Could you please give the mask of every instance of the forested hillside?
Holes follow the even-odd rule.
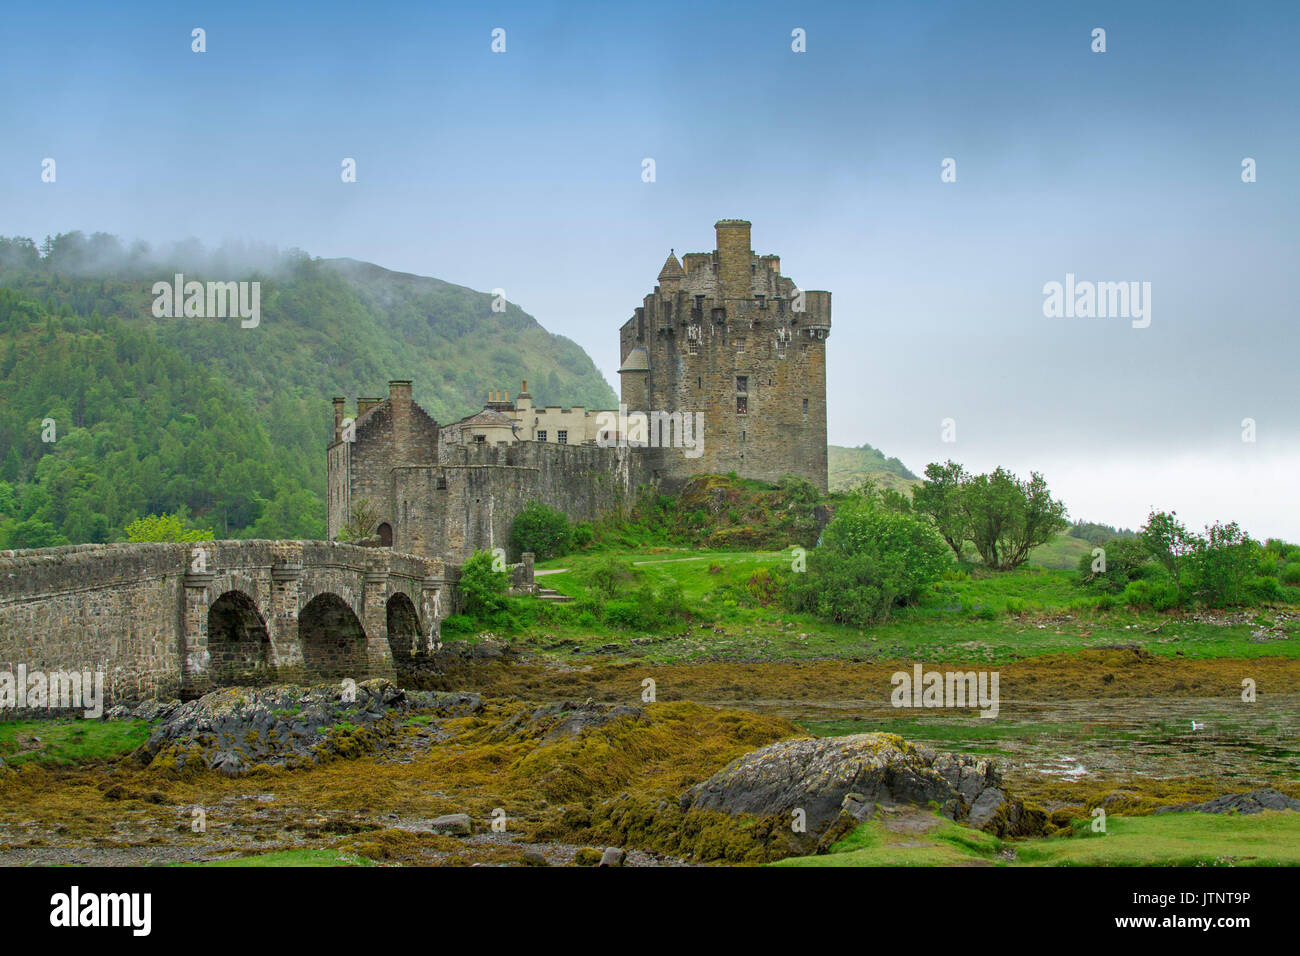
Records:
[[[44,241],[0,238],[0,548],[118,540],[129,521],[146,514],[183,511],[219,536],[324,536],[324,450],[331,429],[330,396],[385,395],[389,378],[411,378],[417,400],[443,422],[480,408],[490,387],[515,392],[525,377],[536,402],[610,408],[618,401],[585,352],[570,340],[550,334],[515,304],[493,313],[492,296],[431,278],[395,273],[370,264],[244,249],[211,253],[182,245],[162,254],[106,236],[72,233]],[[180,272],[189,280],[259,280],[262,316],[257,328],[241,328],[239,318],[154,318],[151,286]]]

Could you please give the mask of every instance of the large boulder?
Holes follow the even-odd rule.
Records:
[[[1201,803],[1187,803],[1162,807],[1155,810],[1156,814],[1172,812],[1231,813],[1253,814],[1269,810],[1283,810],[1300,811],[1300,800],[1288,797],[1273,788],[1264,788],[1249,792],[1226,795]]]
[[[1040,833],[1045,818],[1041,811],[1026,810],[1022,802],[1006,793],[999,774],[991,761],[969,755],[942,753],[914,745],[894,734],[869,733],[841,737],[785,740],[744,755],[707,780],[689,789],[681,798],[682,810],[706,810],[792,818],[802,809],[806,832],[797,842],[808,848],[824,848],[873,815],[877,808],[903,805],[936,806],[948,817],[1001,836]]]

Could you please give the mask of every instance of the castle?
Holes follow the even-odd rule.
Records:
[[[731,473],[772,483],[789,474],[802,476],[824,491],[827,486],[825,343],[830,327],[830,292],[801,290],[780,272],[779,256],[753,254],[748,221],[717,221],[715,251],[667,257],[655,287],[620,330],[621,409],[535,407],[525,385],[512,403],[507,392],[492,391],[482,411],[441,426],[413,401],[410,381],[390,381],[388,398],[359,398],[355,418],[346,417],[344,398],[333,398],[334,436],[327,453],[328,537],[335,540],[354,514],[363,513],[382,546],[459,563],[475,551],[506,547],[514,515],[536,500],[579,521],[594,520],[630,505],[644,487],[674,488],[697,474]]]

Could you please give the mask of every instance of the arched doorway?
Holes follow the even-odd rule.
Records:
[[[378,525],[377,533],[382,547],[392,547],[393,541],[393,530],[389,523],[385,522]]]
[[[304,668],[308,679],[317,680],[348,677],[359,680],[368,670],[365,633],[360,621],[346,602],[336,594],[326,593],[314,597],[299,614],[298,630],[304,658]]]
[[[272,680],[271,647],[267,626],[251,597],[242,591],[227,591],[209,606],[207,628],[211,675],[214,686],[242,686],[267,684]]]
[[[401,667],[409,662],[413,654],[421,650],[421,629],[417,610],[410,597],[399,591],[390,597],[386,605],[386,623],[389,642],[395,666]]]

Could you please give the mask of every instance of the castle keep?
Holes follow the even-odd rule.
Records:
[[[703,412],[703,455],[691,460],[680,454],[660,454],[658,467],[663,478],[682,479],[701,473],[728,473],[773,482],[790,473],[805,477],[825,492],[827,485],[825,342],[831,326],[829,291],[800,291],[792,280],[780,274],[780,257],[753,253],[749,221],[724,219],[715,224],[717,248],[711,253],[687,253],[681,262],[670,252],[655,288],[620,330],[621,401],[629,410]]]
[[[536,500],[578,521],[595,520],[630,505],[643,487],[675,487],[696,474],[730,473],[773,483],[789,473],[804,477],[824,491],[827,486],[825,342],[830,330],[830,292],[801,290],[780,272],[779,256],[753,254],[749,221],[724,219],[716,224],[717,247],[712,253],[669,254],[658,283],[620,330],[621,409],[535,407],[525,385],[513,403],[506,392],[492,392],[481,412],[441,426],[413,401],[410,381],[390,381],[388,398],[359,398],[355,417],[347,416],[345,398],[334,398],[334,438],[328,449],[328,536],[336,539],[360,504],[371,514],[378,543],[398,551],[461,562],[475,551],[506,546],[515,514]]]

